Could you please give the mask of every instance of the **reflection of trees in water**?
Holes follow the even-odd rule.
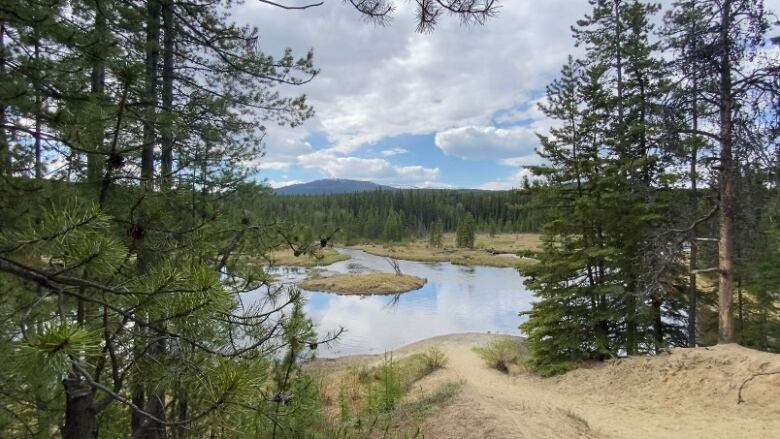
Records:
[[[356,274],[367,271],[367,267],[359,263],[355,262],[349,262],[351,263],[347,264],[347,269],[349,273]]]
[[[401,294],[403,293],[397,293],[399,294],[394,294],[389,301],[385,304],[384,309],[396,309],[398,306],[400,302]]]

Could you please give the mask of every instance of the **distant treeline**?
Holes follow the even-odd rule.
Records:
[[[295,224],[314,234],[323,233],[339,228],[340,232],[334,237],[340,241],[396,239],[426,236],[433,221],[441,221],[444,232],[454,232],[459,222],[469,212],[474,218],[477,231],[489,233],[537,232],[541,221],[541,215],[528,207],[530,199],[529,193],[522,191],[425,190],[400,190],[396,191],[380,191],[340,194],[300,196],[273,196],[265,199],[260,208],[264,217]]]

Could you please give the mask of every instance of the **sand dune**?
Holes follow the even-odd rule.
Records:
[[[761,352],[731,345],[692,349],[675,349],[659,356],[627,358],[585,367],[562,376],[545,379],[517,370],[511,376],[487,368],[471,349],[495,336],[478,334],[460,334],[431,339],[405,347],[399,353],[420,351],[435,344],[449,356],[448,366],[419,382],[415,393],[422,393],[447,380],[461,380],[464,384],[462,391],[453,402],[427,419],[423,426],[426,439],[457,438],[780,438],[780,374],[758,377],[747,384],[743,393],[745,403],[737,404],[737,391],[744,379],[757,372],[780,371],[780,355]]]

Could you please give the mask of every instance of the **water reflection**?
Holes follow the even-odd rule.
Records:
[[[397,296],[347,296],[316,292],[307,292],[306,312],[312,318],[321,334],[343,327],[347,330],[333,346],[319,348],[318,356],[328,357],[352,354],[379,353],[397,348],[406,344],[433,336],[462,332],[497,332],[519,335],[517,327],[521,321],[518,312],[529,309],[533,296],[522,284],[522,278],[515,269],[505,268],[456,266],[448,263],[422,263],[399,260],[401,269],[404,273],[428,278],[427,284],[420,290]],[[354,250],[339,250],[352,256],[351,260],[339,262],[324,268],[329,272],[346,273],[378,271],[391,273],[392,269],[385,259]],[[304,276],[302,271],[291,270],[287,272],[277,271],[287,281],[295,281]]]

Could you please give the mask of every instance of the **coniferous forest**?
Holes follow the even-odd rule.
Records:
[[[358,242],[366,240],[385,240],[384,229],[387,224],[397,222],[398,234],[387,241],[428,237],[431,225],[439,220],[444,232],[455,232],[458,224],[467,213],[473,214],[476,229],[486,233],[502,233],[535,232],[539,230],[541,213],[539,209],[528,209],[530,195],[524,191],[494,191],[433,190],[417,189],[415,190],[379,191],[356,193],[301,196],[276,196],[267,198],[260,208],[259,214],[271,220],[280,220],[292,227],[300,228],[315,237],[327,230],[340,229],[336,238],[342,242]]]
[[[446,367],[445,355],[434,349],[405,363],[388,355],[376,369],[360,369],[350,390],[367,386],[360,399],[342,388],[332,397],[310,366],[319,348],[338,341],[343,331],[320,332],[305,310],[306,294],[294,286],[279,283],[260,261],[279,248],[299,256],[331,247],[367,243],[421,243],[440,253],[443,233],[455,234],[457,248],[475,249],[475,234],[539,233],[542,245],[527,253],[534,261],[518,270],[535,301],[517,317],[524,352],[495,360],[489,348],[474,350],[502,373],[521,363],[533,374],[557,375],[590,363],[629,356],[657,357],[673,348],[735,343],[758,350],[780,354],[780,41],[770,39],[778,18],[759,0],[676,0],[662,7],[645,0],[588,0],[590,12],[572,25],[571,56],[545,90],[539,108],[552,124],[537,134],[539,162],[521,188],[503,191],[461,190],[384,190],[360,193],[288,196],[274,195],[253,163],[263,162],[265,136],[278,127],[297,128],[316,115],[305,88],[320,75],[315,52],[265,54],[258,29],[233,23],[232,1],[130,0],[4,0],[0,8],[0,337],[0,436],[11,438],[311,438],[424,437],[400,428],[418,418],[392,418],[420,377]],[[476,33],[502,11],[496,0],[439,0],[409,2],[419,34],[435,33],[441,20],[460,20]],[[340,10],[383,26],[401,2],[350,0]],[[437,395],[408,405],[426,416],[454,395]],[[259,0],[278,14],[320,5]],[[348,403],[365,398],[360,414]],[[399,262],[389,259],[400,277]]]

